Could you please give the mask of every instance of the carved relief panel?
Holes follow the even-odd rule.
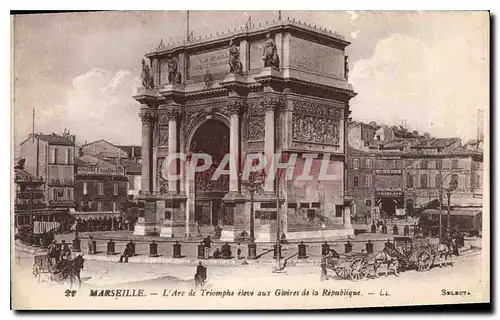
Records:
[[[168,184],[167,180],[162,177],[162,171],[163,163],[165,159],[164,157],[160,157],[158,158],[157,159],[157,167],[156,165],[157,171],[157,175],[156,173],[157,179],[157,189],[160,194],[165,194],[168,190]]]
[[[168,140],[169,136],[168,125],[160,125],[159,128],[159,146],[168,146]]]
[[[298,114],[293,114],[293,120],[292,139],[295,141],[331,145],[339,145],[339,141],[340,137],[339,133],[340,125],[340,121],[338,120],[317,117],[313,116]]]
[[[304,101],[294,101],[293,107],[292,126],[292,140],[299,142],[336,146],[340,145],[340,121],[342,118],[342,109],[340,109],[341,104],[337,105],[327,105]]]
[[[263,141],[265,136],[265,117],[262,115],[255,115],[249,117],[248,128],[248,141],[250,142]]]

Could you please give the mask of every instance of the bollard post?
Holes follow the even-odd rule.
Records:
[[[158,244],[157,244],[154,239],[149,245],[149,256],[152,257],[158,257]]]
[[[205,259],[205,249],[204,244],[205,243],[201,242],[200,243],[197,247],[198,251],[197,249],[197,258],[200,259]]]
[[[344,247],[345,248],[345,252],[346,254],[351,252],[352,250],[352,244],[348,241],[347,241]]]
[[[135,256],[135,242],[134,244],[133,240],[129,240],[131,241],[128,243],[127,242],[127,246],[129,246],[130,250],[130,254],[131,256]]]
[[[81,241],[78,237],[74,237],[76,238],[72,241],[72,251],[75,252],[81,252]]]
[[[301,241],[298,246],[298,259],[305,259],[307,258],[306,251],[306,245]]]
[[[173,246],[173,258],[181,258],[181,243],[180,245],[178,241],[177,240]]]
[[[373,252],[374,245],[369,239],[368,241],[365,245],[366,251],[368,254],[372,254]]]
[[[394,224],[393,229],[393,235],[398,235],[398,233],[399,233],[397,224]]]
[[[107,255],[114,255],[115,253],[115,244],[111,238],[107,243]]]
[[[96,240],[92,240],[92,244],[91,248],[92,254],[96,254],[97,252],[97,242]]]
[[[248,245],[248,259],[250,259],[252,260],[256,259],[256,252],[257,246],[253,240],[250,240],[250,243]]]
[[[281,247],[282,249],[281,243],[278,247],[276,244],[274,245],[273,246],[274,251],[273,258],[276,259],[278,258],[278,253],[279,255],[280,260],[282,258],[281,251]]]
[[[231,259],[231,248],[227,241],[221,248],[222,255],[222,259]]]

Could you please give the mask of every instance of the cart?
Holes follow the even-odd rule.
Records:
[[[38,282],[40,282],[42,273],[43,274],[51,274],[52,270],[50,261],[50,257],[47,255],[36,255],[38,256],[34,256],[33,273],[33,275],[37,281]]]

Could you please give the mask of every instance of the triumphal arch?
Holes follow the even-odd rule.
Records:
[[[143,235],[157,233],[165,237],[190,237],[219,231],[222,240],[230,241],[247,237],[252,229],[256,241],[274,241],[278,224],[281,232],[288,239],[344,237],[353,233],[350,221],[350,202],[345,196],[346,131],[349,114],[349,100],[356,95],[348,82],[347,57],[344,50],[350,43],[334,32],[289,20],[231,31],[207,38],[196,38],[180,44],[159,46],[147,54],[143,62],[142,87],[134,98],[141,103],[140,116],[142,123],[142,190],[138,199],[144,202],[144,210],[135,228],[135,234]],[[296,177],[305,168],[310,171],[311,180],[287,179],[284,174],[278,179],[267,179],[254,197],[254,213],[252,217],[250,195],[241,175],[246,156],[259,153],[269,159],[274,154],[296,157],[293,171]],[[187,174],[192,155],[198,153],[209,154],[213,161],[209,168],[192,176]],[[230,159],[228,173],[213,180],[213,173],[227,154]],[[178,174],[177,180],[165,175],[166,159],[171,159],[174,154],[186,155],[168,163],[170,173]],[[321,170],[326,170],[330,178],[326,180],[317,179]],[[320,169],[322,163],[327,163],[327,168]]]

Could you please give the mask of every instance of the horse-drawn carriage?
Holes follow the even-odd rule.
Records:
[[[46,274],[45,278],[50,282],[63,283],[69,280],[71,287],[77,280],[79,288],[81,284],[80,274],[80,270],[83,269],[84,261],[83,257],[79,255],[75,258],[71,260],[61,260],[56,263],[52,263],[50,255],[44,254],[46,255],[38,255],[34,256],[33,275],[39,283],[42,281],[42,276]]]
[[[342,257],[337,254],[329,255],[323,258],[324,260],[324,265],[326,269],[333,270],[340,278],[345,279],[352,277],[356,278],[358,276],[352,274],[352,270],[353,262],[357,260],[360,257],[366,256],[362,253],[352,253]]]
[[[386,276],[389,269],[392,269],[397,276],[399,270],[405,270],[414,269],[418,271],[425,271],[429,270],[436,260],[441,258],[451,256],[451,246],[440,243],[432,243],[431,239],[423,237],[398,236],[400,237],[395,237],[392,243],[388,242],[382,250],[376,253],[369,254],[365,253],[354,253],[346,255],[342,258],[338,255],[325,257],[325,267],[335,271],[338,276],[343,279],[349,278],[354,281],[366,280],[372,269],[378,278],[378,270],[381,265],[386,265]]]

